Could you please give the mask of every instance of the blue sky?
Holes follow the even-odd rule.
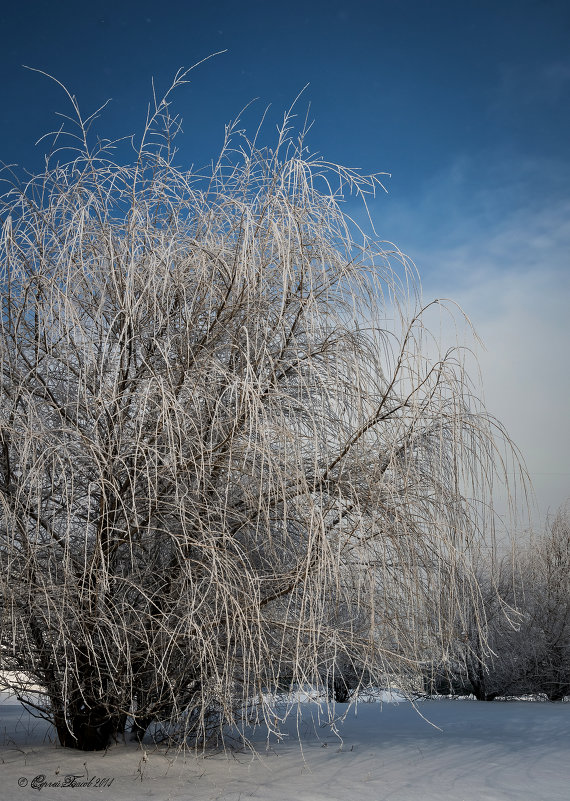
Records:
[[[268,131],[308,82],[298,108],[315,120],[308,144],[326,158],[369,171],[388,171],[387,190],[370,207],[379,237],[394,242],[416,262],[423,280],[425,297],[452,296],[465,308],[488,349],[480,352],[487,405],[502,419],[525,456],[536,489],[538,506],[532,516],[538,521],[570,496],[569,350],[570,340],[570,9],[569,2],[517,0],[430,2],[390,0],[339,2],[176,2],[52,2],[32,1],[19,5],[4,3],[0,12],[0,99],[4,121],[0,129],[0,160],[34,169],[41,165],[47,144],[33,145],[40,136],[58,124],[55,112],[69,110],[61,89],[38,74],[22,69],[22,63],[47,71],[67,85],[88,113],[112,97],[98,128],[104,136],[120,136],[141,129],[153,76],[158,89],[165,89],[179,66],[190,66],[216,50],[228,51],[198,67],[174,103],[184,120],[179,162],[201,164],[214,157],[222,139],[224,124],[255,98],[243,121],[253,131],[265,107],[270,104]]]

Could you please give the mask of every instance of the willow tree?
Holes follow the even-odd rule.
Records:
[[[185,171],[176,167],[172,137],[176,130],[167,95],[154,106],[131,164],[117,159],[109,143],[92,145],[76,104],[76,150],[69,163],[52,163],[24,185],[11,185],[2,199],[0,363],[0,529],[1,657],[5,680],[35,711],[53,722],[62,745],[97,750],[129,728],[141,738],[151,725],[181,742],[201,742],[250,710],[278,726],[270,690],[303,682],[322,687],[344,664],[369,679],[413,674],[433,648],[450,649],[456,639],[453,582],[467,548],[484,530],[496,431],[473,392],[457,348],[433,357],[415,273],[401,253],[366,236],[343,212],[341,195],[349,190],[363,198],[379,181],[309,156],[301,137],[292,140],[287,116],[274,148],[264,150],[228,128],[224,149],[209,171]],[[26,694],[32,683],[40,696]]]

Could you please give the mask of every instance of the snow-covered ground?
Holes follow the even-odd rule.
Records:
[[[180,756],[150,747],[145,751],[132,744],[114,746],[105,753],[76,752],[59,748],[48,725],[29,716],[10,698],[0,704],[0,799],[14,801],[39,798],[43,801],[98,799],[117,801],[140,799],[191,801],[245,801],[252,798],[267,801],[459,801],[570,801],[570,703],[558,704],[525,701],[483,703],[472,701],[429,700],[417,703],[417,712],[409,702],[359,704],[339,727],[343,741],[317,720],[316,703],[304,703],[299,721],[293,713],[288,724],[289,736],[279,742],[273,737],[269,743],[260,728],[253,735],[259,756],[246,750],[212,754],[208,757]],[[64,787],[66,774],[75,776],[71,786]],[[296,737],[297,725],[301,734],[301,746]]]

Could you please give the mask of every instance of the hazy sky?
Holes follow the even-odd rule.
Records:
[[[539,501],[533,517],[538,521],[570,497],[570,319],[570,3],[566,0],[423,1],[231,2],[225,0],[79,3],[30,0],[19,5],[4,3],[0,15],[0,102],[4,113],[0,134],[0,160],[34,169],[41,165],[47,143],[33,145],[40,136],[60,124],[54,112],[69,112],[62,90],[42,76],[22,69],[23,63],[49,72],[68,86],[88,113],[112,97],[97,130],[112,138],[141,129],[153,76],[159,91],[166,88],[178,67],[191,65],[218,49],[228,51],[200,66],[175,99],[175,109],[184,119],[179,162],[201,164],[216,155],[225,125],[253,98],[260,98],[244,113],[244,124],[253,131],[269,103],[269,131],[302,88],[309,83],[297,107],[302,119],[309,105],[313,125],[308,144],[326,158],[369,171],[388,171],[387,191],[371,205],[378,237],[394,242],[415,261],[422,276],[425,297],[452,297],[464,307],[488,349],[479,353],[488,408],[504,422],[527,462]]]

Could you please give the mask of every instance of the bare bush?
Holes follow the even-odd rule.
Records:
[[[528,618],[524,606],[526,580],[520,551],[500,558],[492,550],[476,557],[474,569],[477,585],[477,593],[465,598],[464,615],[461,622],[462,636],[462,658],[455,661],[451,673],[452,679],[451,686],[462,693],[472,693],[479,701],[491,701],[498,697],[517,693],[524,684],[530,651],[528,636]]]
[[[454,614],[462,600],[452,589],[468,548],[486,530],[498,427],[485,414],[465,374],[461,351],[454,348],[430,360],[425,347],[429,337],[414,270],[400,252],[366,237],[340,210],[342,191],[372,192],[377,180],[308,156],[302,139],[292,141],[287,117],[273,149],[262,149],[230,127],[222,153],[208,172],[187,172],[176,167],[172,140],[178,122],[169,115],[169,94],[154,107],[132,164],[116,163],[110,143],[91,145],[77,106],[77,152],[69,163],[50,166],[23,185],[12,186],[2,199],[0,371],[0,579],[3,670],[21,669],[40,689],[39,702],[16,683],[15,689],[54,723],[63,746],[101,749],[129,727],[141,738],[152,724],[177,742],[202,743],[253,708],[275,726],[269,691],[285,682],[325,687],[334,664],[351,664],[359,676],[412,675],[433,648],[450,649],[456,637]]]
[[[491,551],[475,557],[473,573],[476,579],[477,592],[468,592],[457,612],[457,625],[462,631],[462,644],[453,654],[453,658],[429,665],[424,670],[426,692],[450,694],[472,694],[479,700],[491,701],[500,696],[542,695],[552,701],[559,701],[570,694],[570,515],[568,504],[547,522],[544,534],[518,544],[511,555],[500,559]]]
[[[532,544],[527,556],[527,582],[524,607],[528,624],[528,640],[533,646],[529,656],[526,682],[533,692],[544,693],[550,701],[559,701],[570,694],[570,507],[567,502],[547,523],[545,533]]]

